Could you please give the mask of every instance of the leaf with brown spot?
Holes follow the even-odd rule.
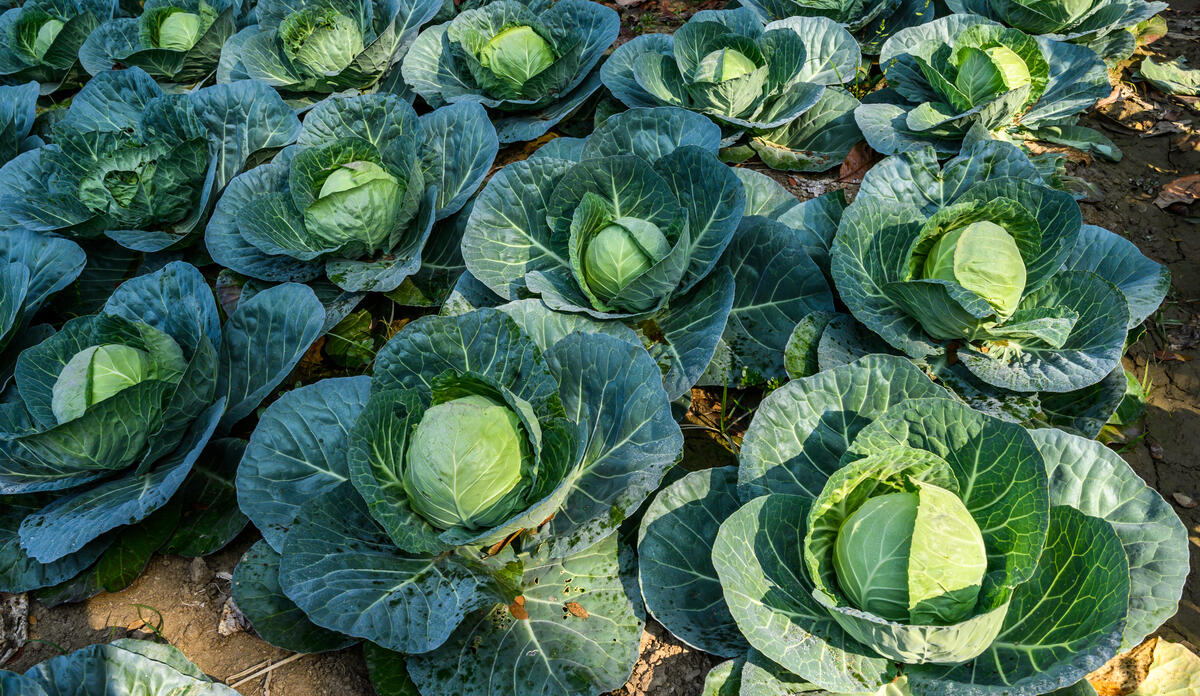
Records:
[[[583,606],[576,602],[566,602],[565,607],[570,614],[578,618],[585,619],[589,618],[589,614]]]
[[[512,616],[518,620],[529,620],[529,615],[524,607],[525,603],[525,598],[522,596],[517,596],[508,608]]]

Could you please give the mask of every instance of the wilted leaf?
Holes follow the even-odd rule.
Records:
[[[1182,696],[1200,693],[1200,658],[1182,645],[1159,639],[1154,647],[1153,658],[1148,675],[1130,696]]]
[[[1175,180],[1165,185],[1155,200],[1155,204],[1161,209],[1165,209],[1175,213],[1182,213],[1183,209],[1195,202],[1200,196],[1200,174],[1192,174]]]
[[[882,159],[882,155],[874,150],[865,142],[859,142],[851,150],[843,162],[838,172],[838,181],[854,183],[861,182],[864,175],[873,165]]]

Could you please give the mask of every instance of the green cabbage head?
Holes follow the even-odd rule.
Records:
[[[671,244],[660,228],[651,222],[635,218],[619,218],[601,227],[587,243],[583,265],[586,282],[593,293],[605,302],[613,302],[632,281],[643,274],[671,251]]]
[[[352,148],[339,154],[344,163],[334,162],[322,172],[325,178],[312,201],[304,210],[305,227],[318,239],[332,247],[352,247],[364,249],[368,254],[388,246],[394,232],[393,220],[410,218],[412,213],[404,214],[407,185],[391,171],[374,150],[359,151]],[[352,159],[370,155],[375,159]],[[327,149],[321,149],[317,154],[324,154]]]
[[[65,26],[65,23],[57,19],[48,18],[37,28],[33,45],[33,53],[39,60],[43,58],[58,35]]]
[[[115,343],[91,346],[76,353],[61,370],[52,388],[52,410],[57,422],[63,423],[76,419],[92,406],[144,381],[154,379],[168,381],[177,380],[187,365],[179,345],[166,334],[146,330],[148,341],[145,349]]]
[[[426,411],[414,431],[405,460],[403,484],[410,506],[436,528],[479,530],[495,526],[519,510],[523,501],[530,450],[521,420],[508,405],[487,396],[472,394],[437,404]]]
[[[937,485],[918,483],[915,490],[889,493],[869,499],[843,522],[837,536],[834,552],[834,565],[841,588],[857,607],[892,621],[923,624],[947,625],[967,618],[975,605],[987,567],[986,551],[980,529],[958,497]]]
[[[530,26],[519,25],[505,29],[495,36],[488,40],[480,52],[479,58],[481,65],[489,70],[498,78],[509,84],[515,90],[520,90],[525,83],[551,66],[558,57],[549,42]]]
[[[329,7],[307,8],[286,17],[280,25],[279,32],[285,54],[292,62],[314,74],[335,74],[347,67],[364,48],[362,33],[356,22],[351,18]]]
[[[162,7],[152,11],[148,10],[142,19],[143,31],[148,31],[149,44],[157,48],[178,51],[187,51],[193,48],[217,18],[217,12],[207,3],[202,2],[197,5],[195,12],[176,7]]]
[[[1018,307],[1026,285],[1026,268],[1015,240],[1009,232],[998,224],[984,220],[960,227],[942,236],[933,246],[923,264],[924,278],[952,282],[981,297],[993,307],[1001,318],[1010,318]]]

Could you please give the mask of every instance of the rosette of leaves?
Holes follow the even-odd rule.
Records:
[[[388,93],[323,100],[307,114],[295,145],[282,151],[273,161],[241,174],[231,183],[217,205],[206,233],[206,244],[215,261],[241,274],[267,281],[310,281],[324,275],[345,291],[392,291],[421,267],[421,255],[435,223],[459,211],[480,186],[499,149],[495,131],[481,105],[467,103],[446,106],[420,117],[404,99]]]
[[[729,145],[748,132],[750,146],[772,168],[802,171],[823,171],[841,162],[860,137],[852,116],[858,101],[841,86],[856,79],[862,54],[853,36],[837,22],[824,17],[791,17],[766,24],[750,9],[699,11],[673,34],[643,34],[618,47],[600,71],[605,84],[615,97],[629,107],[675,106],[705,114],[724,127]]]
[[[1111,91],[1104,63],[1091,49],[1043,37],[1034,37],[974,15],[952,15],[895,33],[884,45],[879,58],[889,87],[874,93],[855,112],[855,118],[871,148],[888,155],[932,145],[942,156],[957,154],[972,128],[1001,137],[1038,137],[1095,151],[1098,145],[1112,145],[1095,131],[1075,125],[1076,117]]]
[[[1129,57],[1138,44],[1134,28],[1168,7],[1166,2],[1147,2],[1143,0],[1085,0],[1081,2],[1065,2],[1061,0],[948,0],[947,4],[952,11],[980,15],[1018,29],[1028,34],[1088,46],[1112,65]]]
[[[841,0],[834,2],[807,0],[739,0],[741,5],[752,10],[767,21],[774,21],[794,17],[826,17],[844,26],[855,36],[864,53],[877,54],[883,41],[899,30],[931,21],[935,14],[935,3],[926,0]]]
[[[618,555],[616,527],[654,490],[681,453],[682,436],[654,365],[631,330],[576,315],[555,314],[533,299],[448,317],[423,317],[407,325],[378,352],[372,376],[328,379],[291,391],[265,410],[238,469],[238,493],[242,508],[265,536],[243,559],[234,574],[233,594],[259,634],[273,644],[306,652],[336,649],[365,638],[376,680],[407,673],[425,695],[485,696],[503,689],[518,693],[597,694],[624,684],[636,660],[642,620],[621,579],[630,559]],[[473,659],[477,652],[497,659]]]
[[[856,319],[898,351],[926,363],[934,374],[952,376],[952,367],[961,366],[976,383],[1014,392],[1072,393],[1102,383],[1118,369],[1128,333],[1158,308],[1170,283],[1167,269],[1141,255],[1133,244],[1101,228],[1082,225],[1080,210],[1070,195],[1044,186],[1030,161],[1015,145],[983,140],[939,169],[933,148],[892,156],[869,171],[855,200],[842,216],[832,249],[832,273],[838,293]]]
[[[0,236],[0,392],[6,387],[12,375],[16,353],[37,336],[45,333],[46,328],[39,328],[26,334],[22,332],[50,296],[61,290],[75,280],[83,270],[86,259],[84,252],[79,246],[65,239],[47,237],[18,228]]]
[[[25,696],[48,696],[60,694],[75,696],[102,696],[113,693],[185,693],[191,696],[236,696],[237,692],[209,677],[172,645],[129,639],[121,639],[105,644],[96,644],[40,663],[22,675],[0,670],[0,688],[4,693]]]
[[[19,7],[13,7],[0,14],[0,78],[9,83],[33,80],[39,83],[41,94],[49,94],[59,89],[78,86],[88,79],[88,73],[80,66],[78,55],[83,42],[102,23],[112,19],[117,9],[117,0],[29,0]]]
[[[20,153],[37,147],[43,144],[40,138],[31,134],[34,126],[39,88],[35,81],[19,85],[0,85],[0,165],[9,161]]]
[[[423,30],[402,62],[403,81],[433,107],[460,102],[478,102],[490,109],[502,144],[536,139],[573,112],[600,87],[601,81],[596,65],[619,33],[619,19],[615,10],[587,0],[501,0],[463,11],[448,22]]]
[[[1099,443],[1053,429],[1030,430],[973,410],[933,383],[912,362],[896,356],[871,355],[835,369],[788,383],[764,398],[745,437],[738,465],[691,473],[665,488],[648,507],[639,532],[640,580],[648,611],[681,640],[711,653],[742,660],[741,694],[790,693],[805,681],[834,694],[899,693],[899,676],[915,696],[1089,694],[1084,677],[1120,651],[1136,646],[1175,613],[1188,571],[1187,532],[1169,504],[1112,451]]]
[[[79,56],[83,67],[93,75],[122,66],[140,67],[157,79],[175,83],[190,84],[203,81],[215,72],[223,44],[236,32],[241,0],[148,0],[137,18],[120,17],[101,24],[82,45]]]
[[[237,513],[229,469],[245,442],[225,437],[233,425],[252,413],[289,373],[322,330],[326,313],[310,288],[296,284],[278,285],[247,299],[221,324],[213,294],[196,267],[175,261],[155,273],[130,279],[116,289],[100,313],[70,320],[56,333],[19,353],[13,385],[0,411],[0,591],[21,592],[58,585],[53,601],[82,598],[104,589],[120,589],[137,577],[152,552],[160,547],[196,557],[216,550],[236,536],[247,520]]]
[[[728,317],[734,294],[732,274],[719,263],[741,222],[746,200],[742,182],[718,157],[720,129],[704,116],[674,107],[636,108],[610,117],[586,139],[556,138],[528,159],[510,164],[494,175],[478,196],[463,234],[462,251],[469,274],[503,301],[535,295],[551,309],[637,327],[653,357],[663,366],[663,381],[672,399],[682,395],[695,383],[711,359]]]
[[[299,95],[305,93],[328,94],[352,89],[363,90],[373,87],[398,64],[422,25],[430,21],[443,5],[439,0],[265,0],[254,5],[258,24],[239,31],[223,47],[217,75],[217,82],[232,82],[244,79],[260,79],[280,91]]]
[[[65,116],[52,125],[53,143],[20,155],[0,169],[0,228],[13,226],[80,239],[106,236],[131,250],[153,252],[184,247],[195,241],[205,225],[217,195],[253,155],[291,144],[300,129],[299,119],[274,90],[257,80],[213,86],[182,94],[166,94],[142,68],[131,68],[98,74],[75,96]]]

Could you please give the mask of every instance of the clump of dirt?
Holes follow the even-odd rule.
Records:
[[[699,693],[708,671],[721,660],[706,653],[692,649],[681,643],[657,622],[651,620],[643,633],[641,643],[641,656],[629,681],[622,689],[612,692],[607,696],[693,696]]]

